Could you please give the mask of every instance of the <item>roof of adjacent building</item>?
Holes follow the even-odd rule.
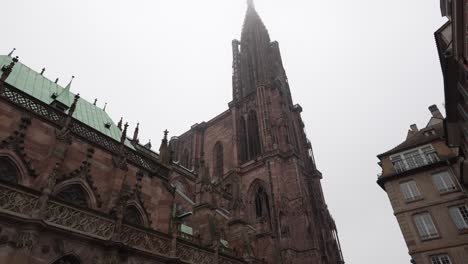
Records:
[[[68,107],[72,105],[75,94],[71,92],[69,86],[63,87],[23,64],[19,62],[13,67],[12,71],[5,82],[12,86],[49,105],[55,100],[60,102]],[[83,123],[106,135],[115,140],[120,141],[122,132],[104,110],[80,97],[77,103],[76,109],[73,115],[74,118]],[[12,57],[5,55],[0,55],[0,66],[7,65],[12,61]],[[127,139],[125,143],[129,148],[134,148]]]
[[[378,155],[379,159],[380,157],[389,155],[397,153],[403,151],[434,141],[434,140],[444,138],[445,134],[443,119],[439,119],[434,117],[432,117],[426,127],[416,132],[409,130],[406,140],[390,150]],[[435,134],[428,135],[424,133],[431,130],[435,130]]]

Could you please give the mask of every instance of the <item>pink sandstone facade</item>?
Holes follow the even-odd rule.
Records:
[[[138,126],[132,138],[127,137],[128,124],[114,124],[105,111],[71,93],[69,85],[64,88],[28,68],[10,55],[1,57],[0,102],[0,263],[74,264],[83,263],[139,263],[220,263],[225,264],[244,263],[339,264],[344,263],[334,222],[327,208],[320,182],[322,177],[314,161],[311,144],[307,139],[301,117],[302,107],[293,103],[277,42],[271,42],[268,33],[250,0],[240,41],[233,40],[233,99],[226,111],[209,121],[194,125],[188,132],[168,140],[166,131],[158,153],[151,150],[151,146],[138,143]]]

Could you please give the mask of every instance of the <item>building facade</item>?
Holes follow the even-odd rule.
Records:
[[[442,15],[449,20],[439,29],[435,33],[435,37],[441,65],[444,81],[444,87],[446,118],[445,122],[447,145],[460,147],[460,155],[463,159],[460,165],[460,182],[466,187],[468,187],[468,162],[466,158],[468,154],[468,63],[468,2],[465,0],[441,0],[440,2]]]
[[[227,110],[209,121],[193,125],[190,130],[169,140],[166,130],[157,154],[150,145],[139,144],[137,126],[130,138],[128,125],[121,120],[116,125],[103,109],[71,92],[71,81],[65,88],[44,77],[44,71],[36,72],[9,55],[0,57],[1,74],[0,83],[0,263],[74,264],[83,263],[109,264],[114,263],[204,263],[244,263],[339,264],[344,263],[334,222],[327,208],[320,182],[322,176],[315,164],[311,145],[306,136],[300,114],[303,108],[293,102],[277,42],[272,41],[253,4],[250,0],[240,40],[233,40],[233,99]]]
[[[460,158],[458,148],[447,145],[445,134],[444,118],[436,106],[434,105],[429,108],[433,115],[425,128],[419,130],[416,125],[412,125],[408,132],[406,140],[394,148],[378,156],[383,171],[376,182],[386,191],[393,209],[412,259],[411,263],[424,264],[464,264],[468,259],[468,197],[466,191],[460,182],[460,164],[464,161]]]

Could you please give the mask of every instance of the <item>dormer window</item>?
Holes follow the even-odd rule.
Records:
[[[53,93],[51,96],[52,99],[54,99],[50,104],[50,105],[59,110],[63,112],[64,112],[69,109],[69,107],[63,103],[57,100],[58,96],[58,94],[57,93]]]
[[[111,128],[111,124],[112,123],[108,122],[104,124],[105,126],[105,128],[110,129]]]
[[[436,135],[436,133],[434,129],[430,129],[432,130],[425,131],[424,134],[424,135],[430,137],[428,136],[432,136]]]
[[[410,150],[391,156],[390,159],[396,172],[398,173],[431,164],[439,161],[439,158],[434,148],[430,144],[422,147]]]
[[[50,105],[59,110],[63,112],[66,112],[67,111],[69,107],[66,105],[56,100],[54,100]]]

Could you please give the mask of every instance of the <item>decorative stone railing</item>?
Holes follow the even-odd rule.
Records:
[[[178,239],[176,245],[176,256],[171,256],[172,246],[171,237],[153,230],[132,226],[125,224],[118,228],[115,220],[99,212],[84,208],[80,208],[54,200],[47,200],[44,212],[38,214],[38,205],[41,195],[39,192],[20,186],[15,186],[8,184],[0,183],[0,213],[4,215],[11,215],[17,218],[22,218],[29,221],[37,221],[43,223],[47,226],[57,228],[95,238],[104,242],[114,242],[121,243],[130,248],[141,251],[161,257],[172,258],[176,257],[187,263],[200,264],[210,264],[215,263],[216,255],[214,251],[210,249],[206,249],[196,244],[182,239]],[[242,260],[228,255],[229,252],[222,251],[218,258],[218,263],[227,264],[246,263]]]
[[[138,249],[147,252],[152,253],[156,253],[160,255],[169,255],[171,248],[171,239],[163,236],[150,231],[143,230],[138,228],[126,225],[123,225],[121,231],[120,229],[119,238],[120,242],[130,247]]]
[[[114,233],[115,223],[110,219],[98,216],[54,201],[49,201],[47,205],[45,214],[43,219],[48,225],[59,227],[65,227],[79,233],[103,239],[110,239]]]

